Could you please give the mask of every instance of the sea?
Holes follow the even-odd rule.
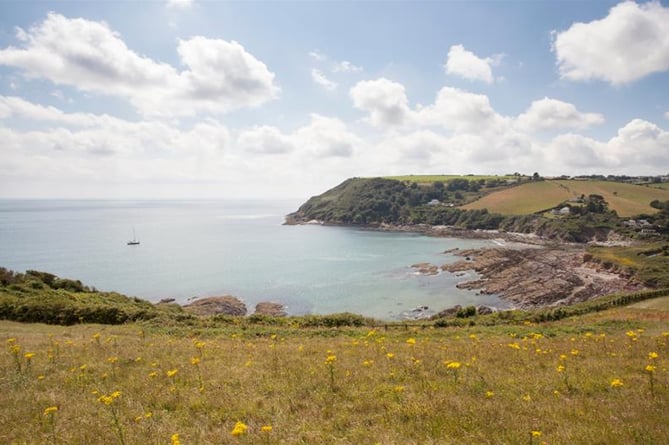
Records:
[[[199,297],[232,295],[244,301],[251,314],[258,302],[269,301],[283,304],[290,315],[351,312],[383,320],[394,320],[429,314],[457,305],[488,305],[504,308],[505,303],[496,296],[458,289],[456,283],[476,278],[476,273],[454,274],[445,272],[431,276],[420,275],[411,265],[424,262],[440,265],[461,259],[446,251],[490,246],[494,241],[435,237],[403,232],[388,232],[349,227],[313,225],[283,226],[285,215],[297,209],[301,202],[293,200],[261,201],[257,200],[214,201],[192,200],[0,200],[0,266],[16,271],[39,270],[74,279],[102,291],[114,291],[155,302],[170,298],[183,305]],[[126,244],[134,237],[140,242],[136,245]]]

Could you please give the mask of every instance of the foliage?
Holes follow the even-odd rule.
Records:
[[[139,320],[147,320],[169,313],[170,309],[163,309],[139,298],[132,298],[113,292],[98,292],[84,285],[79,280],[63,279],[47,272],[30,271],[18,273],[0,267],[0,319],[28,322],[38,322],[51,324],[70,325],[81,323],[119,324]]]

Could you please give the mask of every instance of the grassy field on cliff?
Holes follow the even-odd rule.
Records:
[[[491,212],[506,215],[518,215],[529,214],[552,208],[572,198],[594,194],[603,196],[611,210],[615,210],[620,217],[628,217],[645,213],[649,214],[656,213],[657,209],[650,207],[650,202],[654,200],[664,201],[669,200],[669,190],[661,188],[606,181],[552,180],[526,183],[491,193],[478,200],[463,206],[464,209],[487,209]]]
[[[211,328],[139,322],[116,326],[81,324],[68,327],[0,321],[0,392],[0,443],[171,444],[453,444],[669,444],[666,413],[669,408],[669,301],[667,297],[553,323],[447,328],[397,326],[387,330],[381,327],[299,328],[289,324],[249,326],[241,321]]]
[[[399,176],[388,176],[383,178],[390,179],[406,182],[411,182],[423,185],[429,185],[435,182],[440,182],[447,183],[455,179],[464,179],[469,181],[490,180],[527,180],[531,177],[520,175],[500,175],[502,176],[494,175],[403,175]]]

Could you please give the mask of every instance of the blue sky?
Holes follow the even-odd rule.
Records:
[[[550,1],[422,2],[204,2],[182,0],[141,2],[0,1],[0,198],[222,198],[231,197],[308,198],[350,177],[401,174],[501,174],[517,172],[545,174],[669,174],[669,7],[666,2]]]

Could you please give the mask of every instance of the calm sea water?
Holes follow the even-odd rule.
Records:
[[[285,304],[290,314],[352,312],[383,319],[399,319],[404,312],[423,305],[437,311],[458,304],[489,304],[504,306],[497,298],[457,289],[455,285],[466,278],[446,273],[429,277],[416,275],[410,265],[419,262],[445,263],[457,260],[443,251],[457,247],[470,248],[488,245],[490,241],[434,238],[413,234],[380,232],[350,228],[314,226],[282,226],[284,215],[296,209],[300,202],[216,201],[122,201],[0,200],[0,265],[18,271],[32,269],[51,272],[63,277],[74,278],[102,290],[112,290],[153,301],[170,297],[183,304],[193,297],[231,294],[245,300],[250,312],[259,301],[273,301]],[[126,244],[133,236],[133,226],[141,245],[131,247]]]

